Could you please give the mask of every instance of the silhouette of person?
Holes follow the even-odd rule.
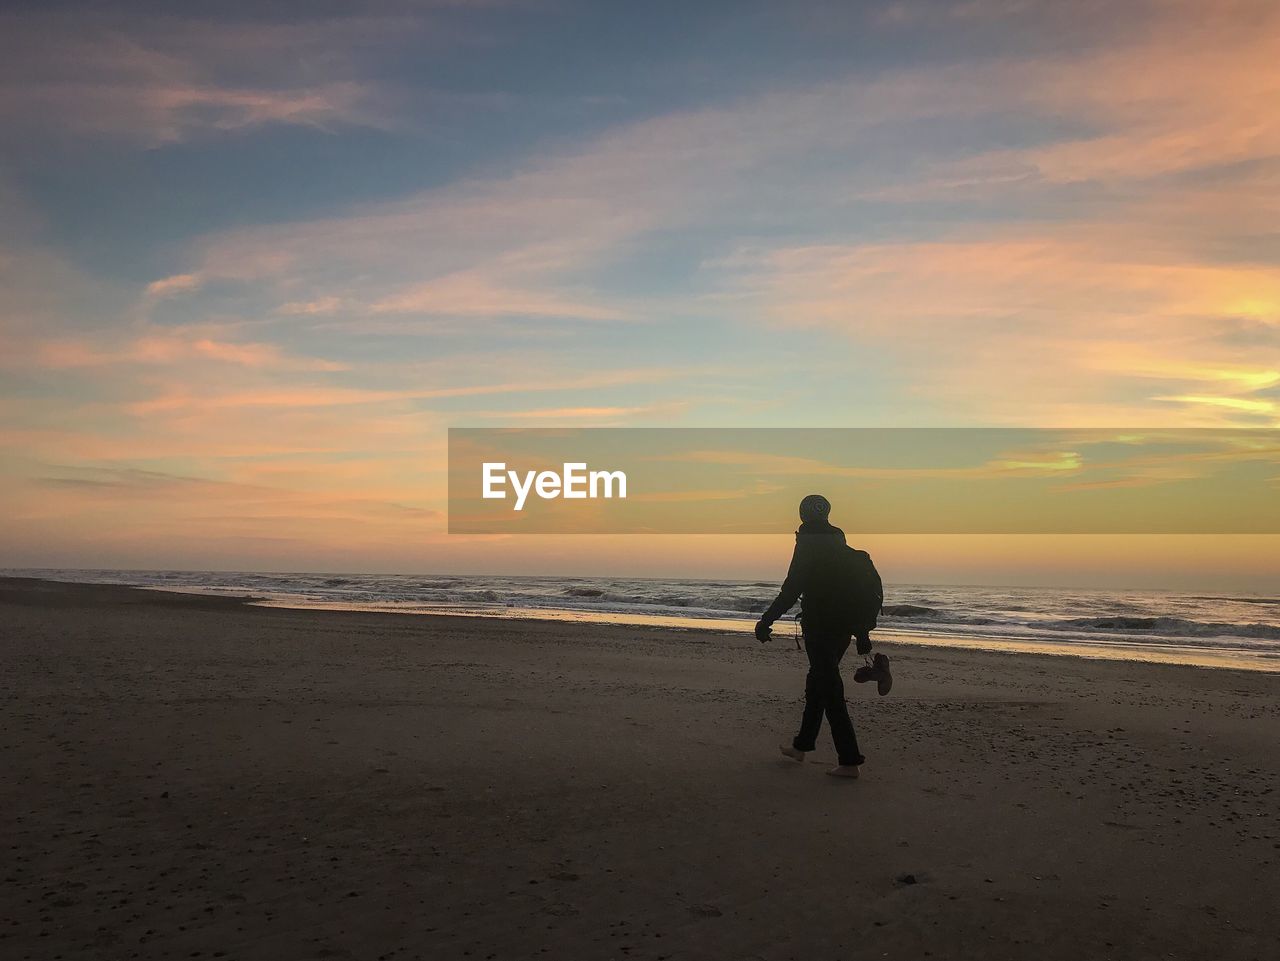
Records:
[[[805,703],[800,728],[792,743],[779,746],[784,756],[800,761],[814,749],[824,713],[837,751],[838,765],[826,772],[833,776],[857,778],[863,758],[845,700],[840,662],[856,634],[858,654],[869,654],[871,646],[869,631],[874,626],[883,596],[879,576],[866,553],[848,549],[843,531],[829,523],[831,505],[823,495],[811,494],[802,499],[799,510],[801,521],[789,570],[779,593],[755,626],[755,635],[762,643],[770,640],[772,624],[800,599],[800,619],[809,669],[806,680]],[[857,681],[876,680],[881,694],[887,693],[892,681],[886,656],[877,653],[874,664],[859,669]],[[865,571],[861,612],[857,608],[855,575]]]

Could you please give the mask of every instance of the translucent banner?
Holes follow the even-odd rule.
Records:
[[[800,498],[820,492],[833,503],[832,521],[851,534],[1280,533],[1280,431],[1273,429],[1175,429],[887,428],[829,429],[595,428],[541,429],[455,428],[449,430],[449,532],[454,533],[776,533],[795,530]]]

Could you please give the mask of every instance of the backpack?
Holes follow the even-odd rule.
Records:
[[[868,553],[846,546],[839,553],[838,567],[841,586],[839,601],[841,618],[853,633],[863,633],[874,629],[883,603],[883,590],[882,581]]]

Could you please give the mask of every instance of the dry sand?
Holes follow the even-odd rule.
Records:
[[[785,762],[775,748],[798,720],[803,665],[786,637],[763,649],[749,637],[485,619],[257,609],[234,601],[89,586],[0,580],[3,721],[0,958],[479,959],[1156,958],[1275,959],[1280,941],[1280,831],[1276,787],[1280,676],[1232,671],[891,645],[898,683],[888,699],[849,683],[849,700],[868,761],[858,782],[823,777],[832,755],[825,730],[813,761]]]

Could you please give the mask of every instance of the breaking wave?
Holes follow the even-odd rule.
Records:
[[[232,572],[125,571],[69,571],[44,569],[15,572],[30,576],[251,596],[294,606],[349,607],[421,612],[517,613],[530,610],[550,615],[624,616],[630,620],[675,618],[725,622],[736,630],[747,629],[777,594],[778,582],[641,578],[465,575],[447,574],[387,575]],[[884,631],[951,637],[1028,639],[1043,644],[1083,642],[1095,645],[1108,642],[1244,649],[1280,658],[1280,599],[1273,596],[1036,588],[969,587],[889,583],[879,627]]]

